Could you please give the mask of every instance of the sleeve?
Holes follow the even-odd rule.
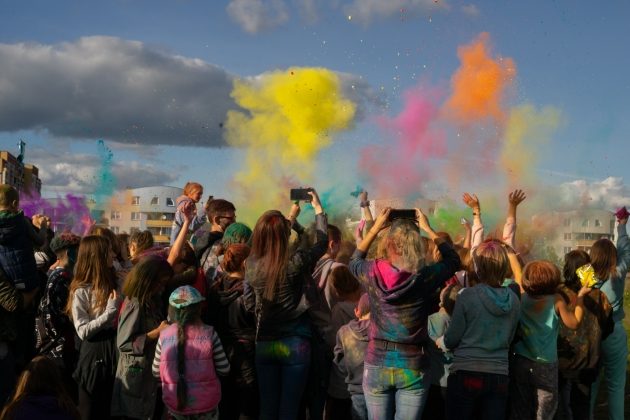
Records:
[[[161,352],[161,338],[159,338],[156,347],[153,361],[152,366],[152,373],[154,377],[159,379],[160,378],[160,374]]]
[[[482,243],[484,235],[484,226],[482,222],[480,217],[473,217],[473,224],[471,230],[471,251],[477,247]]]
[[[146,334],[147,331],[143,331],[143,326],[141,309],[136,299],[131,299],[127,298],[124,305],[118,322],[117,341],[117,347],[121,353],[128,353],[135,356],[139,356],[143,355],[147,337]]]
[[[336,343],[334,349],[334,354],[333,363],[342,374],[344,378],[348,374],[344,358],[344,353],[342,337],[344,326],[336,333]]]
[[[444,334],[443,343],[446,348],[451,349],[455,349],[459,344],[466,330],[466,297],[466,293],[459,294],[459,296],[456,304],[449,324]]]
[[[429,290],[433,290],[440,287],[458,271],[461,264],[459,256],[452,246],[445,242],[438,240],[437,246],[443,259],[438,263],[425,267],[421,273],[426,273],[424,283]]]
[[[243,283],[244,288],[242,298],[243,305],[246,311],[251,313],[255,313],[255,307],[256,303],[254,290],[247,278]]]
[[[117,305],[117,300],[108,300],[107,305],[104,312],[93,320],[90,320],[89,312],[91,307],[90,296],[89,292],[85,289],[81,288],[76,290],[73,299],[71,308],[73,321],[76,332],[80,339],[84,340],[89,338],[111,324],[115,317],[118,310]]]
[[[435,342],[442,335],[440,330],[436,324],[436,317],[432,315],[428,317],[427,324],[427,329],[428,335],[431,340]]]
[[[291,257],[293,265],[296,267],[300,267],[299,271],[305,270],[311,273],[314,269],[316,263],[326,252],[328,245],[328,236],[327,232],[328,224],[326,215],[322,213],[315,216],[315,233],[316,237],[315,242],[308,250],[299,250]]]
[[[617,236],[618,234],[617,243],[617,271],[619,275],[624,280],[630,267],[630,240],[628,236],[627,231],[626,225],[619,224],[617,227]]]
[[[57,277],[49,279],[50,284],[50,288],[45,291],[50,295],[48,299],[49,305],[44,310],[49,316],[45,317],[46,328],[49,335],[53,336],[65,330],[69,323],[69,319],[64,312],[69,294],[68,284],[69,279],[60,274],[53,274]]]
[[[510,247],[515,248],[515,237],[516,227],[517,227],[515,218],[510,216],[511,217],[507,217],[506,222],[503,229],[502,241],[509,245]]]
[[[22,293],[18,291],[8,279],[2,269],[0,269],[0,308],[8,312],[14,312],[18,310],[23,307],[23,297]]]
[[[225,353],[221,342],[217,333],[213,330],[212,340],[213,344],[213,357],[216,373],[221,376],[225,376],[229,373],[230,369],[229,362]]]
[[[189,226],[189,232],[193,232],[200,228],[202,225],[206,223],[207,219],[207,217],[205,211],[200,212],[202,213],[196,215],[192,220],[192,221]],[[183,224],[183,219],[182,222]]]
[[[38,233],[33,225],[25,215],[23,218],[23,222],[25,226],[26,231],[29,238],[35,247],[40,247],[46,244],[46,238],[45,233]]]
[[[367,253],[362,251],[357,248],[354,252],[352,256],[348,267],[351,273],[361,282],[367,285],[370,281],[370,277],[373,272],[373,267],[374,261],[370,261],[366,260]]]

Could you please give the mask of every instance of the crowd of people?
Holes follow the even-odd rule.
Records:
[[[515,241],[517,207],[527,198],[521,189],[508,194],[506,222],[501,237],[485,238],[480,202],[474,194],[463,194],[463,201],[472,211],[472,225],[463,219],[462,232],[435,232],[422,209],[404,213],[386,207],[374,219],[366,191],[358,195],[362,219],[354,231],[330,223],[315,189],[308,189],[315,220],[304,227],[299,223],[300,202],[293,202],[287,215],[275,209],[264,212],[252,228],[236,221],[236,207],[229,201],[210,197],[201,209],[202,185],[190,181],[178,199],[169,247],[157,247],[149,230],[117,235],[105,226],[94,225],[83,238],[69,232],[52,232],[48,215],[25,216],[20,209],[18,191],[0,184],[0,419],[101,419],[105,418],[242,419],[586,419],[591,418],[600,382],[606,383],[609,419],[623,419],[628,348],[623,305],[625,278],[630,266],[630,242],[626,230],[628,213],[619,213],[615,245],[610,239],[597,239],[588,253],[577,249],[564,256],[564,267],[519,254]]]

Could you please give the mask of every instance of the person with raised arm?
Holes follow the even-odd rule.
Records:
[[[291,213],[288,219],[278,210],[268,210],[259,218],[253,231],[251,252],[246,262],[244,295],[247,308],[255,313],[257,326],[256,337],[256,365],[259,381],[260,403],[260,419],[296,419],[311,360],[311,344],[312,326],[307,310],[308,306],[303,293],[305,285],[312,281],[311,275],[317,261],[325,254],[328,244],[327,219],[316,191],[311,189],[309,193],[315,213],[315,243],[309,247],[303,243],[291,254],[288,240],[299,209],[297,204],[293,205]]]
[[[416,221],[401,219],[394,220],[385,238],[385,255],[383,259],[366,260],[367,252],[379,232],[387,227],[391,208],[384,208],[357,248],[349,265],[350,270],[365,286],[369,295],[371,319],[363,383],[363,387],[369,418],[390,419],[417,419],[421,416],[430,384],[428,377],[428,360],[423,347],[428,343],[427,320],[430,310],[429,296],[459,269],[460,259],[451,246],[432,229],[426,216],[420,209],[416,209]],[[431,241],[436,243],[442,256],[441,262],[429,266],[425,265],[425,251],[419,230],[426,233]]]

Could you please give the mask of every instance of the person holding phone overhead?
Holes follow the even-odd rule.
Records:
[[[309,247],[301,247],[291,254],[289,244],[291,229],[296,227],[296,218],[300,208],[298,204],[293,204],[288,220],[279,210],[269,210],[259,218],[253,231],[251,252],[246,262],[244,297],[246,308],[256,314],[256,338],[255,361],[259,382],[260,406],[260,419],[297,419],[300,402],[310,366],[312,325],[307,311],[308,307],[303,292],[305,284],[309,282],[316,263],[327,250],[327,220],[316,191],[312,189],[308,192],[315,214],[316,243]]]
[[[416,209],[416,220],[394,219],[385,238],[385,258],[371,261],[366,260],[367,252],[379,232],[387,226],[392,212],[391,208],[385,208],[377,218],[374,224],[357,248],[349,265],[350,271],[366,286],[369,297],[371,320],[363,381],[363,386],[369,418],[388,419],[401,419],[417,419],[421,416],[431,382],[425,377],[428,370],[428,361],[423,348],[428,341],[427,320],[430,309],[427,300],[435,289],[439,287],[459,269],[460,261],[452,246],[439,237],[431,227],[427,218],[421,210]],[[443,257],[441,263],[425,266],[425,251],[420,234],[421,228],[438,246]]]

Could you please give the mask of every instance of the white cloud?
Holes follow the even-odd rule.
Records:
[[[247,32],[254,34],[264,30],[272,29],[288,21],[289,17],[286,4],[283,0],[231,0],[226,8],[229,16]]]
[[[447,10],[449,6],[446,1],[424,0],[353,0],[352,3],[345,6],[344,10],[347,15],[351,16],[353,22],[359,22],[363,24],[368,24],[376,20],[389,18],[396,16],[404,15],[407,17],[413,17],[419,14],[441,10]]]
[[[35,149],[29,152],[29,161],[36,165],[40,170],[40,177],[46,190],[66,193],[85,194],[93,193],[97,189],[99,172],[101,168],[101,162],[97,155],[69,153],[63,150],[49,150]],[[120,189],[128,187],[135,188],[156,185],[167,185],[177,181],[178,175],[171,171],[162,169],[153,164],[142,163],[135,161],[114,161],[111,170],[116,182],[116,188]]]
[[[478,7],[476,5],[472,4],[469,4],[461,6],[461,11],[466,15],[470,17],[476,17],[480,16],[480,11]]]
[[[213,147],[226,146],[223,136],[223,124],[228,110],[238,108],[230,96],[235,76],[215,65],[196,59],[170,54],[140,42],[111,37],[93,36],[80,39],[74,42],[49,45],[32,43],[0,44],[0,131],[43,130],[58,139],[99,139],[144,147],[148,145],[167,145]],[[362,107],[374,102],[370,86],[353,75],[343,75],[344,89]]]
[[[583,207],[611,210],[613,211],[621,207],[626,205],[630,206],[630,188],[624,184],[622,177],[609,177],[601,181],[594,181],[578,180],[561,184],[560,189],[560,193],[561,202],[574,208]]]
[[[0,131],[14,131],[28,129],[44,129],[56,137],[83,138],[104,138],[121,142],[138,142],[148,144],[219,146],[224,144],[221,125],[228,109],[237,108],[230,97],[233,77],[224,70],[201,60],[169,54],[141,43],[112,37],[93,36],[79,39],[75,42],[52,45],[36,44],[0,44]]]

